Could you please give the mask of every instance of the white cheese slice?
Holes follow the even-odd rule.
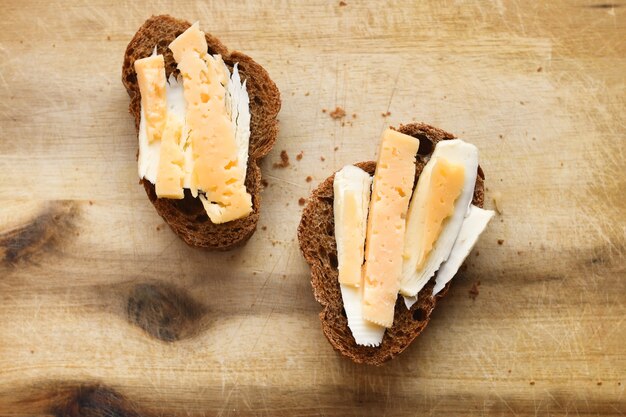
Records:
[[[355,340],[358,345],[371,346],[380,346],[385,332],[385,327],[369,322],[363,318],[362,299],[363,287],[358,288],[350,286],[344,284],[340,284],[341,292],[345,310],[348,321],[348,325]]]
[[[463,221],[461,229],[452,249],[447,261],[443,263],[437,272],[435,284],[433,291],[433,296],[440,292],[449,281],[453,278],[464,261],[471,251],[494,214],[492,210],[485,210],[473,205],[470,205],[467,215]],[[415,296],[404,296],[404,302],[408,310],[417,300],[417,295]]]
[[[442,263],[446,261],[458,236],[464,219],[472,199],[476,179],[478,164],[478,151],[476,147],[459,139],[442,141],[437,144],[431,158],[420,175],[417,185],[409,206],[404,246],[404,259],[402,267],[402,276],[400,280],[400,293],[405,296],[416,296],[429,280],[437,271]],[[420,229],[419,214],[429,204],[430,192],[429,194],[430,175],[439,157],[453,164],[464,166],[464,181],[461,193],[454,203],[454,211],[450,217],[445,220],[441,231],[422,267],[418,269],[417,246],[419,237],[423,233]]]
[[[361,272],[364,259],[364,250],[367,220],[371,191],[372,177],[360,168],[348,164],[335,174],[333,186],[334,190],[334,203],[335,237],[337,245],[338,275],[344,308],[348,321],[348,325],[357,344],[369,346],[378,346],[382,341],[385,328],[367,321],[363,317],[362,297],[363,293],[362,276]]]
[[[246,174],[250,133],[250,122],[251,116],[249,106],[249,98],[246,87],[246,79],[242,84],[238,68],[238,64],[235,64],[230,79],[226,87],[226,103],[231,119],[235,133],[235,138],[238,148],[238,156],[239,166],[242,170],[242,175],[245,179]],[[229,73],[227,68],[226,73]]]
[[[454,276],[463,262],[469,254],[480,236],[495,213],[490,210],[484,210],[471,204],[468,216],[464,219],[463,224],[447,261],[442,264],[436,275],[436,282],[433,291],[433,295],[435,295],[444,288],[444,287]]]

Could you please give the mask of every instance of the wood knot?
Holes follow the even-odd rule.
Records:
[[[59,243],[68,236],[74,236],[75,227],[74,222],[78,212],[78,207],[75,202],[65,201],[51,202],[48,207],[29,222],[21,226],[5,232],[0,232],[0,256],[6,266],[14,266],[21,261],[29,260],[32,255],[43,250],[49,249]]]
[[[153,337],[168,342],[175,341],[188,338],[198,333],[206,308],[192,298],[183,290],[167,284],[154,284],[145,283],[134,286],[128,297],[127,308],[127,319]]]

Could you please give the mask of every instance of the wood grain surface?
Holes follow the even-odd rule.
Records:
[[[139,1],[135,2],[3,0],[0,23],[0,416],[329,416],[386,415],[506,416],[626,415],[626,157],[626,3],[593,1],[392,1],[386,2],[340,1]],[[414,120],[425,121],[479,145],[490,207],[496,195],[502,209],[480,241],[445,300],[440,303],[428,328],[404,354],[381,368],[355,365],[334,352],[322,334],[306,268],[295,239],[301,207],[297,201],[343,164],[372,159],[384,127]],[[187,247],[163,224],[137,183],[135,132],[120,74],[124,49],[138,27],[152,14],[162,13],[196,21],[230,47],[248,53],[266,68],[282,92],[281,131],[276,147],[262,165],[266,181],[259,229],[246,246],[230,253],[211,253]],[[288,169],[272,169],[282,149],[292,157]],[[332,120],[322,109],[345,108],[344,120]],[[470,299],[469,291],[479,280],[479,296]]]

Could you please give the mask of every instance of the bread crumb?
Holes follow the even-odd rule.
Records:
[[[311,182],[313,178],[311,176],[307,176],[305,180],[306,180],[307,183],[310,183]]]
[[[156,226],[156,231],[160,231],[161,229],[159,225]]]
[[[301,197],[300,199],[299,197],[298,203],[300,206],[304,206],[306,202],[306,199]]]
[[[524,101],[520,101],[520,103],[519,101],[520,105],[524,105],[525,104]]]
[[[336,120],[339,119],[341,119],[346,116],[346,113],[344,109],[338,106],[330,113],[329,112],[330,117]]]
[[[341,124],[342,128],[343,127],[345,126],[345,122],[342,121]]]
[[[94,203],[93,202],[93,201],[89,200],[91,201],[88,202],[91,207]]]
[[[324,156],[320,156],[320,159],[323,163],[325,161],[325,157]]]
[[[298,161],[302,160],[303,156],[303,151],[300,152],[300,153],[296,155],[296,160]]]
[[[334,151],[338,151],[339,150],[339,146],[335,146],[334,149]]]
[[[275,168],[280,168],[280,169],[288,167],[290,165],[289,161],[289,157],[286,151],[282,150],[280,154],[281,162],[277,163],[274,163],[273,166]]]
[[[382,117],[387,117],[391,115],[391,112],[388,111],[386,112],[381,113]]]
[[[475,300],[479,294],[479,291],[480,281],[477,281],[473,283],[471,289],[467,292],[469,292],[469,297],[473,300]]]
[[[262,178],[261,183],[263,187],[268,187],[269,184],[267,180],[263,179]]]
[[[106,38],[108,42],[109,40],[110,42],[111,38],[108,34]]]
[[[599,386],[603,385],[602,384],[602,381],[598,381],[597,384]]]
[[[261,229],[262,230],[264,231],[267,230],[267,226],[262,226]]]
[[[535,381],[531,380],[530,383],[531,386],[534,386],[535,385]]]
[[[501,133],[499,136],[500,139],[503,139],[503,135]]]
[[[492,199],[497,213],[500,215],[503,213],[502,204],[502,196],[501,192],[498,191],[493,193]]]
[[[347,6],[347,3],[344,1],[340,1],[339,4],[340,7]]]
[[[538,72],[542,72],[543,68],[540,66],[539,66],[536,71]]]
[[[303,95],[308,96],[311,94],[308,92],[309,91],[305,92],[305,94]]]
[[[481,253],[477,250],[475,253],[475,255],[477,258],[480,254]]]
[[[353,113],[352,116],[353,119],[356,119],[357,118],[357,114],[355,113]]]
[[[323,108],[322,111],[322,113],[326,113],[327,111],[327,109]]]
[[[497,241],[498,245],[503,245],[504,241],[503,239],[498,239]]]
[[[508,373],[511,373],[513,371],[510,369],[508,369]]]

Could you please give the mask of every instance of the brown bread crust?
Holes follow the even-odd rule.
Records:
[[[216,250],[230,250],[245,243],[255,231],[258,222],[260,206],[261,174],[258,162],[273,148],[278,132],[278,122],[276,118],[281,106],[280,95],[278,89],[265,70],[248,56],[236,51],[229,51],[217,38],[207,33],[208,53],[221,55],[229,69],[237,62],[242,80],[247,80],[247,90],[250,98],[251,126],[248,167],[245,184],[248,192],[252,195],[253,212],[247,217],[222,224],[215,224],[210,221],[199,199],[193,198],[187,189],[183,200],[163,199],[156,197],[154,185],[145,179],[141,181],[151,202],[161,216],[177,235],[190,245]],[[122,68],[122,81],[130,97],[129,112],[133,115],[138,133],[140,118],[141,98],[134,67],[134,60],[150,56],[156,44],[158,53],[164,55],[167,78],[173,72],[177,74],[176,65],[168,45],[190,26],[189,22],[166,15],[150,17],[137,32],[127,47]]]
[[[393,326],[386,331],[382,343],[379,347],[360,346],[356,344],[349,328],[342,301],[338,278],[336,243],[334,234],[333,191],[334,173],[315,189],[304,210],[298,230],[298,236],[301,252],[311,268],[311,281],[315,298],[323,307],[320,317],[323,332],[335,350],[357,363],[380,365],[404,351],[409,345],[424,329],[438,300],[447,293],[450,283],[435,297],[431,296],[434,283],[434,278],[418,293],[418,301],[407,311],[401,296],[396,302]],[[439,141],[453,139],[453,135],[442,130],[422,123],[414,123],[401,126],[396,130],[420,139],[420,145],[416,166],[416,181],[434,149],[434,145]],[[484,199],[484,174],[479,166],[472,204],[482,207]],[[377,164],[373,161],[354,164],[373,175]]]

